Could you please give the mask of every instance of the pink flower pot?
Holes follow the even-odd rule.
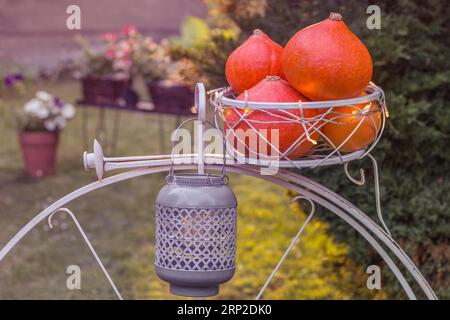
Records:
[[[102,76],[104,77],[92,76],[88,76],[81,79],[82,83],[83,100],[85,103],[100,104],[118,104],[120,99],[123,98],[124,93],[127,86],[131,86],[131,79],[116,79],[112,77]]]
[[[191,109],[194,104],[194,93],[189,86],[181,84],[175,84],[165,81],[153,81],[147,83],[147,88],[150,95],[155,106],[155,110],[159,112],[178,115],[192,115]]]
[[[56,153],[59,137],[59,132],[48,132],[44,131],[40,132],[22,131],[19,135],[20,142],[24,159],[26,172],[29,176],[36,177],[51,175],[55,172]]]

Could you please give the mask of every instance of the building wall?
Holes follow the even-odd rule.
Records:
[[[205,17],[205,8],[202,0],[0,0],[0,65],[15,63],[27,66],[50,66],[59,59],[77,54],[77,45],[72,38],[76,33],[80,33],[90,38],[94,38],[108,31],[116,31],[126,24],[136,25],[140,31],[157,39],[178,33],[180,24],[185,17],[189,15]],[[67,6],[77,4],[81,10],[81,31],[68,30],[66,26],[66,20],[68,16],[66,12]]]

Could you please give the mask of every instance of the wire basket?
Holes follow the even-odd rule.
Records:
[[[244,163],[263,165],[276,161],[281,167],[312,167],[342,163],[362,158],[372,150],[379,140],[383,132],[388,111],[383,90],[371,82],[365,90],[365,94],[355,98],[342,100],[286,103],[254,102],[248,101],[246,92],[244,100],[237,100],[229,86],[209,91],[210,102],[214,107],[215,126],[222,129],[227,142],[226,152],[233,158]]]

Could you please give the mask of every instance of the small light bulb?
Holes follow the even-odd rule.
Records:
[[[306,131],[306,134],[307,140],[311,142],[312,144],[317,145],[317,141],[311,138],[309,132],[310,131]]]
[[[371,105],[369,104],[368,104],[363,108],[362,112],[363,110],[363,114],[365,114],[369,112],[370,110]]]

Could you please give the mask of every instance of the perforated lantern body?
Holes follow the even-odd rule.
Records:
[[[223,176],[194,174],[179,174],[173,176],[173,181],[162,188],[156,200],[156,252],[155,265],[158,276],[163,280],[169,282],[171,292],[178,295],[202,297],[218,294],[218,285],[231,279],[235,271],[236,243],[236,215],[237,203],[235,195],[226,184]]]

